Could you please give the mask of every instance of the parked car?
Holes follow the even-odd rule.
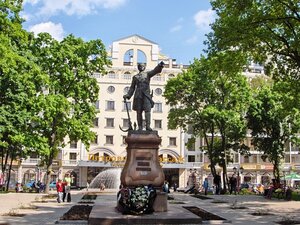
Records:
[[[56,190],[56,181],[52,181],[49,185],[49,189],[52,190]]]

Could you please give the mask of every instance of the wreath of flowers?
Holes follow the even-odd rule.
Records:
[[[122,212],[124,214],[136,214],[134,215],[148,213],[154,212],[152,207],[154,200],[156,196],[156,192],[154,188],[151,186],[140,186],[142,187],[130,188],[122,188],[119,192],[117,197],[118,199],[118,210]]]
[[[130,201],[133,211],[139,213],[143,213],[148,208],[149,196],[148,191],[144,188],[146,187],[138,187],[134,189],[133,189],[130,196]]]

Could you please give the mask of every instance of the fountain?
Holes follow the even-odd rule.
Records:
[[[100,184],[103,183],[106,189],[119,189],[120,183],[120,177],[122,168],[111,168],[100,172],[91,182],[89,186],[89,188],[100,188]]]

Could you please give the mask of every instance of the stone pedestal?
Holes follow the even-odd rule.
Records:
[[[156,131],[129,131],[126,139],[125,140],[128,145],[127,148],[127,156],[125,164],[121,174],[121,184],[125,187],[133,187],[150,184],[157,188],[161,188],[164,182],[165,177],[162,169],[159,163],[158,155],[158,151],[161,140]]]
[[[167,201],[168,195],[166,192],[162,192],[161,191],[157,192],[157,195],[154,202],[153,207],[154,211],[157,212],[164,212],[168,211],[168,205]]]

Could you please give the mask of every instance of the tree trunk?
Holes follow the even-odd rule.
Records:
[[[49,185],[50,185],[51,174],[52,170],[52,162],[51,164],[46,166],[46,172],[47,170],[46,174],[45,187],[45,193],[46,193],[48,194],[50,189]]]
[[[280,177],[279,164],[278,160],[275,160],[274,164],[273,165],[273,172],[274,178],[277,180],[275,181],[280,181]]]
[[[9,167],[8,174],[6,180],[7,178],[6,182],[7,180],[6,187],[6,191],[10,190],[9,189],[9,186],[11,174],[11,170],[12,166],[13,158],[11,158]]]

